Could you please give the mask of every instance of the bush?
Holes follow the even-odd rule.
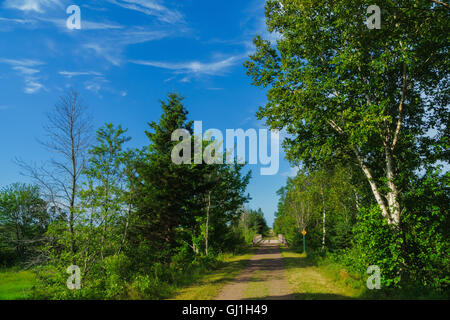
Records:
[[[377,265],[381,268],[382,286],[390,288],[402,288],[414,291],[434,290],[441,294],[448,291],[450,280],[449,241],[446,232],[448,232],[448,214],[437,206],[424,207],[419,213],[405,210],[402,214],[402,222],[398,230],[388,225],[381,215],[380,211],[377,206],[361,210],[354,231],[355,236],[354,248],[347,250],[347,254],[342,255],[343,262],[349,266],[354,265],[362,273],[371,265]],[[414,206],[419,206],[417,201]]]
[[[373,207],[360,209],[356,225],[353,231],[354,235],[355,253],[359,254],[359,258],[355,260],[356,266],[360,271],[365,270],[371,265],[377,265],[381,271],[381,282],[383,287],[395,287],[399,286],[401,278],[401,271],[404,271],[405,262],[402,253],[402,244],[403,240],[399,231],[395,230],[387,224],[386,220],[382,217],[381,212],[378,206],[371,206]]]
[[[441,292],[446,292],[449,296],[450,280],[450,234],[449,236],[450,227],[449,206],[450,202],[448,189],[450,173],[448,172],[444,175],[440,175],[440,171],[430,171],[425,174],[417,183],[416,187],[406,195],[406,209],[402,217],[402,229],[405,235],[405,249],[407,253],[406,258],[409,279],[421,286],[433,288]]]

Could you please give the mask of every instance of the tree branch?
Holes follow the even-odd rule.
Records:
[[[403,64],[403,81],[402,94],[398,109],[400,111],[399,112],[396,129],[394,135],[393,141],[391,146],[391,150],[395,150],[394,149],[397,143],[399,134],[401,128],[402,122],[402,118],[403,106],[405,99],[407,86],[406,65],[407,64]]]
[[[433,2],[437,4],[442,5],[448,8],[450,8],[450,5],[446,3],[436,0],[430,0]]]

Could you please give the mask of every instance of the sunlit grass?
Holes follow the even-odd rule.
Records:
[[[35,280],[35,275],[30,271],[22,271],[7,270],[3,271],[0,271],[0,300],[12,300],[27,299],[29,295]]]
[[[345,299],[358,298],[362,291],[360,288],[356,289],[349,286],[344,283],[330,277],[329,273],[325,266],[318,266],[309,259],[307,258],[306,254],[297,253],[287,249],[282,249],[282,255],[285,261],[286,267],[286,272],[289,283],[296,299]]]
[[[247,299],[260,299],[269,296],[269,290],[268,283],[264,280],[267,275],[266,274],[267,271],[259,270],[253,274],[244,291],[244,297]]]
[[[223,266],[213,271],[207,273],[193,285],[180,290],[170,299],[179,300],[211,300],[218,296],[221,288],[236,277],[247,264],[250,259],[253,255],[253,249],[248,253],[225,258]]]

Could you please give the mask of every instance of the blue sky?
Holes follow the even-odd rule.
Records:
[[[147,122],[158,120],[160,115],[159,99],[164,99],[168,92],[178,92],[185,96],[184,102],[191,120],[202,120],[203,128],[230,129],[264,128],[264,123],[256,120],[255,111],[266,102],[266,90],[251,86],[251,80],[245,73],[243,62],[253,50],[252,39],[257,34],[272,40],[277,38],[265,30],[264,0],[231,0],[227,1],[195,0],[95,0],[91,1],[59,0],[2,0],[0,4],[0,126],[1,143],[0,170],[0,187],[15,182],[28,182],[13,162],[15,157],[31,162],[45,161],[52,156],[40,146],[36,139],[44,138],[42,127],[45,123],[45,113],[52,109],[59,96],[71,87],[80,92],[93,117],[95,128],[107,122],[121,124],[133,138],[128,147],[140,147],[149,143],[143,131],[148,129]],[[268,224],[272,224],[278,199],[275,193],[295,171],[287,162],[281,151],[279,174],[271,176],[260,176],[258,165],[247,166],[254,172],[248,190],[253,199],[248,205],[252,208],[263,208]],[[81,7],[82,30],[69,30],[66,26],[67,15],[66,8],[70,5],[77,5]]]

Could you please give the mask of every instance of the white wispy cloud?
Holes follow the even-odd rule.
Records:
[[[106,43],[99,44],[99,43],[90,42],[83,45],[84,48],[94,51],[95,54],[105,59],[110,63],[118,67],[121,63],[121,54],[122,50],[117,47],[111,46],[110,44]]]
[[[243,59],[243,56],[232,56],[227,58],[212,62],[207,63],[196,61],[177,63],[173,63],[157,61],[134,60],[130,60],[131,63],[148,66],[165,69],[172,70],[177,74],[184,74],[188,75],[182,80],[187,83],[191,76],[210,75],[221,75],[225,73],[228,69],[237,64]]]
[[[97,94],[99,94],[100,90],[103,88],[104,84],[110,82],[103,77],[94,77],[96,78],[84,82],[85,89],[86,89],[93,92]]]
[[[34,22],[34,20],[26,19],[22,19],[10,18],[0,17],[0,21],[9,22],[20,24],[29,24]]]
[[[0,62],[15,66],[19,66],[30,67],[38,66],[44,64],[43,62],[37,60],[27,59],[14,59],[0,58]]]
[[[24,75],[31,75],[36,74],[40,72],[40,70],[27,67],[21,66],[14,66],[13,69],[19,72]]]
[[[37,60],[25,59],[0,59],[0,63],[4,63],[10,65],[12,69],[16,71],[24,80],[25,84],[24,92],[28,94],[32,94],[37,92],[45,88],[37,74],[40,73],[40,70],[35,68],[45,63]]]
[[[105,30],[118,29],[122,29],[125,27],[124,26],[117,24],[110,23],[104,22],[95,22],[82,19],[81,22],[81,26],[82,30]],[[52,23],[64,31],[71,31],[67,28],[66,24],[67,20],[65,19],[45,18],[41,17],[37,19],[41,20],[40,21]]]
[[[24,92],[28,94],[32,94],[37,92],[44,88],[45,88],[43,84],[38,81],[40,79],[34,78],[26,78],[25,81],[26,86],[25,87]]]
[[[15,9],[23,11],[35,11],[41,13],[45,12],[46,9],[51,8],[56,6],[63,7],[60,0],[5,0],[3,7],[10,9]]]
[[[59,74],[64,76],[70,78],[78,76],[102,76],[102,74],[98,72],[93,71],[77,72],[64,71],[60,71]]]
[[[85,43],[82,47],[93,51],[96,55],[105,59],[115,66],[121,65],[123,60],[122,54],[125,48],[130,45],[162,39],[171,35],[171,32],[162,30],[149,30],[137,27],[126,30],[118,30],[109,33],[105,37],[93,39]]]
[[[108,0],[109,2],[124,8],[144,13],[144,14],[157,17],[160,21],[173,24],[178,23],[184,22],[184,18],[182,14],[178,11],[173,9],[168,8],[161,3],[161,1],[153,0]]]

